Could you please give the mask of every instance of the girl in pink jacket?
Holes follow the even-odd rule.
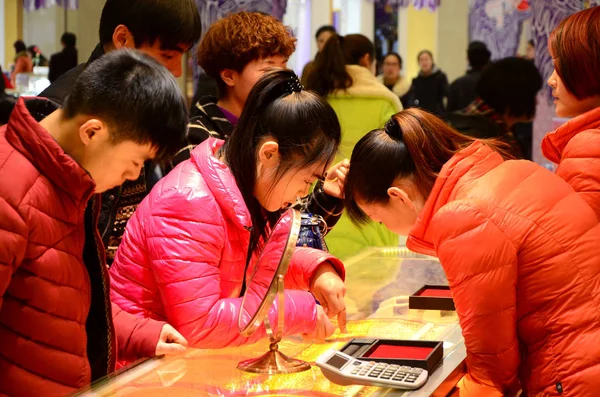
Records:
[[[336,153],[341,139],[340,126],[333,109],[317,95],[303,90],[295,74],[285,69],[266,73],[253,88],[235,131],[226,143],[211,138],[193,150],[190,159],[181,163],[154,187],[128,223],[124,237],[110,271],[112,300],[129,313],[168,321],[187,338],[191,347],[216,348],[254,342],[267,335],[263,326],[249,338],[238,335],[237,320],[242,300],[244,279],[248,282],[261,246],[277,213],[308,193],[309,187],[322,176]],[[327,253],[309,248],[297,248],[285,279],[285,335],[303,334],[310,339],[321,339],[333,333],[334,328],[328,318],[337,315],[343,328],[345,321],[343,264]],[[276,306],[270,311],[271,323],[276,325]],[[314,295],[323,304],[316,306]]]

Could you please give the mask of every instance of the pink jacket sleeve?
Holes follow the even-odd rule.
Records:
[[[154,357],[160,334],[165,323],[147,318],[141,318],[126,312],[113,303],[112,308],[113,323],[117,340],[117,357],[121,360],[132,361],[146,357]]]
[[[216,348],[254,342],[265,336],[264,325],[249,338],[239,336],[237,324],[242,298],[221,298],[220,281],[221,266],[227,266],[227,262],[222,263],[222,252],[235,236],[228,236],[222,213],[215,200],[201,191],[180,191],[173,189],[154,199],[147,213],[139,214],[139,218],[147,221],[144,230],[149,262],[168,322],[184,336],[192,347]],[[286,291],[285,296],[286,335],[311,332],[316,323],[316,307],[314,299],[309,293],[301,291]],[[270,313],[272,324],[276,324],[275,311],[273,307]],[[245,248],[240,248],[244,251],[240,257],[245,258]]]
[[[333,266],[342,280],[345,280],[345,269],[343,263],[338,259],[329,253],[316,249],[304,247],[297,247],[284,280],[286,288],[296,289],[308,291],[310,288],[310,284],[313,276],[320,265],[327,262]]]

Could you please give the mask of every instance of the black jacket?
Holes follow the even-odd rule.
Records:
[[[64,48],[61,52],[53,54],[50,59],[49,68],[49,73],[48,78],[51,83],[57,80],[59,77],[77,66],[78,56],[77,50],[73,48]]]
[[[464,109],[472,102],[476,99],[477,95],[476,88],[477,83],[481,75],[482,71],[469,70],[464,76],[457,78],[450,86],[448,95],[447,110],[448,112],[452,112]]]
[[[407,101],[408,107],[416,107],[421,108],[437,115],[441,115],[445,113],[444,100],[448,93],[448,80],[446,74],[435,67],[430,75],[425,76],[421,73],[413,79],[410,91],[407,95]]]

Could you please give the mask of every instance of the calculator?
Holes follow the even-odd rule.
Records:
[[[424,369],[420,368],[405,366],[373,361],[360,360],[334,349],[330,349],[317,359],[316,363],[320,368],[326,378],[335,383],[341,385],[355,385],[377,386],[401,389],[416,389],[424,385],[428,378],[428,371]]]

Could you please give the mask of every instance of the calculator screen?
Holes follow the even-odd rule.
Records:
[[[338,355],[334,355],[325,363],[339,369],[340,369],[347,363],[348,359]]]

